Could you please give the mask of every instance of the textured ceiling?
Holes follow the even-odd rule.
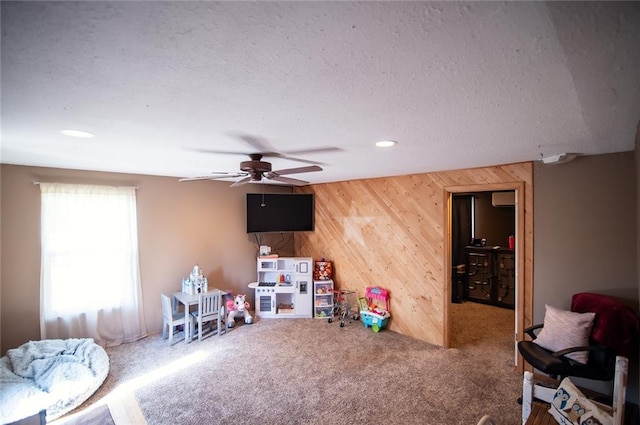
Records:
[[[3,1],[1,55],[2,163],[183,177],[203,175],[213,171],[236,171],[246,155],[203,153],[208,150],[251,153],[256,150],[239,136],[253,136],[280,152],[336,147],[313,153],[297,152],[294,157],[323,163],[324,171],[295,176],[315,183],[492,165],[533,160],[569,151],[585,155],[633,150],[640,109],[640,4],[636,2],[204,2],[13,2]],[[59,130],[72,128],[93,132],[94,139],[78,139],[60,135]],[[274,169],[309,165],[299,161],[271,158]],[[377,139],[396,139],[399,145],[385,151],[372,145]]]

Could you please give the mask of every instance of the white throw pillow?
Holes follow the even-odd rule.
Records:
[[[589,337],[595,315],[595,313],[578,313],[569,311],[561,310],[549,305],[545,305],[545,310],[544,325],[534,342],[542,347],[555,352],[568,348],[585,346],[589,346]],[[581,363],[586,364],[588,359],[588,351],[579,351],[567,355],[568,358]]]

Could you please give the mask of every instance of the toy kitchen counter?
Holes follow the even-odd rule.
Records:
[[[258,281],[248,284],[249,288],[255,290],[255,313],[258,318],[312,318],[313,285],[312,276],[312,258],[294,257],[285,258],[281,257],[272,259],[258,258]]]

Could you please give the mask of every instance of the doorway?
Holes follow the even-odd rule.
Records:
[[[451,285],[451,302],[450,309],[452,332],[451,346],[460,349],[478,345],[499,347],[509,361],[515,327],[515,252],[513,244],[515,232],[515,191],[486,192],[460,193],[452,195],[451,235],[452,280]]]
[[[453,194],[451,225],[452,229],[451,248],[452,267],[451,298],[452,303],[475,302],[506,308],[515,309],[515,191],[501,191],[499,192],[478,192],[457,194]]]
[[[453,258],[453,205],[454,195],[475,194],[473,193],[488,194],[492,192],[514,191],[515,195],[513,208],[514,232],[515,242],[514,247],[513,270],[515,282],[513,297],[513,322],[509,324],[507,332],[511,332],[509,338],[514,355],[514,363],[522,370],[522,359],[517,355],[516,342],[520,339],[525,322],[524,317],[525,294],[524,277],[524,237],[525,233],[524,208],[525,203],[524,192],[524,182],[514,182],[512,183],[503,183],[445,187],[448,205],[446,218],[447,228],[445,253],[446,257],[447,293],[445,305],[445,347],[452,347],[452,334],[455,330],[452,321],[452,313],[456,296],[452,289],[454,280],[457,272],[454,267],[461,261]],[[486,240],[485,244],[492,243],[496,245],[508,245],[508,240],[497,242]],[[480,245],[485,237],[478,237]]]

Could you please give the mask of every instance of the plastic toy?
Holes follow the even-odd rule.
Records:
[[[253,318],[249,312],[250,304],[245,301],[246,295],[242,294],[237,294],[234,299],[229,299],[226,303],[226,307],[228,312],[227,317],[227,328],[231,328],[235,326],[235,319],[236,315],[242,315],[244,319],[245,324],[253,324]]]
[[[332,279],[333,272],[332,261],[326,261],[323,257],[320,261],[316,261],[314,271],[314,280],[328,280]]]
[[[338,317],[340,320],[340,327],[344,327],[348,320],[350,324],[352,320],[358,320],[359,316],[356,308],[355,299],[355,291],[349,290],[328,290],[333,293],[334,303],[334,308],[332,314],[328,319],[328,323],[333,323],[333,317]]]
[[[366,328],[371,327],[372,331],[376,333],[385,328],[387,325],[390,318],[389,307],[389,294],[387,290],[379,287],[366,287],[366,297],[362,297],[358,300],[360,308],[360,317],[363,323]],[[378,302],[384,302],[384,308],[380,306]]]

